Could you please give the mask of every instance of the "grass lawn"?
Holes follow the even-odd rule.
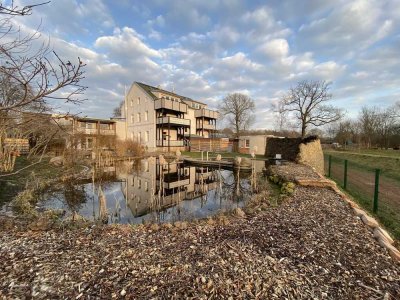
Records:
[[[0,207],[5,203],[10,201],[21,191],[25,188],[27,180],[34,174],[35,177],[44,179],[55,178],[59,176],[62,173],[63,169],[62,167],[57,167],[49,164],[49,158],[43,158],[42,162],[33,166],[23,170],[19,173],[4,177],[0,177]],[[25,155],[17,158],[15,167],[14,172],[35,162],[37,160],[28,160]],[[7,173],[1,173],[2,175]]]
[[[400,151],[396,150],[361,150],[359,153],[347,151],[327,150],[324,151],[325,157],[326,160],[328,155],[332,155],[333,160],[338,163],[342,160],[346,159],[355,167],[361,169],[372,171],[375,169],[381,169],[382,175],[391,178],[395,179],[400,181]]]

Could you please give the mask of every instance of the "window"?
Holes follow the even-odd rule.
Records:
[[[134,116],[135,115],[131,114],[131,123],[134,123]]]
[[[86,123],[86,127],[87,129],[91,129],[95,128],[94,124],[95,125],[94,123]]]
[[[250,148],[250,141],[251,140],[247,139],[245,141],[245,148]]]
[[[137,105],[140,105],[141,100],[139,96],[137,100]]]
[[[149,131],[146,131],[145,134],[145,142],[149,142]]]
[[[134,105],[134,100],[132,98],[130,102],[131,103],[131,107],[135,106]]]
[[[145,191],[148,191],[148,183],[146,180],[144,186]]]
[[[131,184],[133,188],[135,185],[135,179],[136,178],[132,177],[132,184]]]
[[[148,121],[148,111],[145,111],[144,117],[144,121]]]
[[[137,122],[141,122],[141,114],[139,113],[137,113]]]
[[[141,132],[139,132],[138,135],[138,142],[141,142]]]
[[[138,179],[138,188],[141,189],[141,179]]]
[[[92,148],[93,144],[93,139],[92,138],[88,138],[87,141],[87,148],[90,149]]]

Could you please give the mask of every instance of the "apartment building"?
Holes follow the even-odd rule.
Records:
[[[124,126],[125,128],[125,122],[120,120],[104,119],[86,117],[54,115],[52,117],[52,122],[55,122],[59,126],[64,129],[65,134],[62,134],[53,141],[51,151],[58,152],[62,151],[65,147],[72,147],[76,149],[91,152],[96,149],[112,150],[115,149],[115,143],[116,139],[125,139]]]
[[[184,150],[190,146],[190,141],[192,137],[203,138],[212,138],[216,131],[217,120],[219,116],[218,112],[207,109],[207,104],[177,94],[160,88],[137,82],[134,82],[126,95],[123,113],[126,120],[126,131],[127,138],[134,140],[140,141],[148,150],[153,151],[159,150],[164,151]]]

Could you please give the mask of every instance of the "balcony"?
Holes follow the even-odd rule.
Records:
[[[112,129],[100,129],[100,135],[115,135],[115,131]]]
[[[179,112],[186,113],[187,113],[187,104],[180,102],[170,100],[166,99],[157,99],[159,100],[155,100],[155,109],[162,109],[162,108]]]
[[[160,117],[156,119],[156,124],[168,124],[186,126],[190,126],[190,120],[181,118],[173,117],[165,116],[167,117]]]
[[[183,147],[184,145],[184,141],[182,140],[157,140],[156,142],[156,146],[159,147],[163,146],[166,147],[170,146],[171,147]],[[161,144],[164,143],[164,145]]]
[[[200,130],[202,129],[209,130],[216,130],[216,128],[214,124],[202,124],[204,125],[199,125],[201,126],[196,129]]]
[[[77,126],[76,131],[79,133],[91,135],[95,135],[99,133],[98,132],[97,128],[86,128],[78,127]]]
[[[202,117],[214,119],[218,119],[219,117],[219,113],[217,111],[213,111],[208,109],[204,109],[204,108],[195,111],[195,117],[198,118]]]
[[[170,182],[168,182],[164,181],[163,186],[164,184],[164,188],[168,189],[177,188],[175,187],[185,186],[190,184],[190,180],[188,177],[187,179],[183,179],[178,181],[178,180]]]

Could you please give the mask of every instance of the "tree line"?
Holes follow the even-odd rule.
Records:
[[[352,119],[348,118],[333,124],[327,128],[326,132],[328,136],[341,145],[357,144],[361,147],[368,148],[398,148],[400,145],[400,101],[397,101],[396,103],[386,108],[382,108],[374,106],[370,108],[366,106],[362,107],[357,117]]]

